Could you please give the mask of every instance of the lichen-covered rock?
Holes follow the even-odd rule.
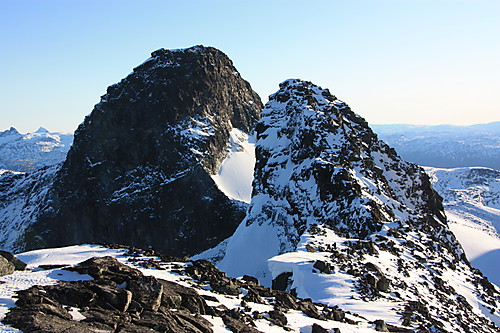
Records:
[[[0,250],[0,256],[6,259],[14,265],[15,269],[15,270],[19,270],[21,271],[26,269],[27,266],[28,265],[17,258],[16,257],[16,256],[11,253],[7,251]]]
[[[14,264],[9,261],[2,256],[0,256],[0,276],[8,275],[11,274],[15,271],[15,267]]]

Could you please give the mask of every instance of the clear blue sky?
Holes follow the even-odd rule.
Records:
[[[322,1],[166,0],[162,1],[144,0],[131,1],[123,0],[0,0],[0,131],[13,126],[23,132],[32,131],[42,126],[54,131],[72,132],[92,109],[108,86],[120,80],[157,49],[187,47],[198,44],[217,47],[229,55],[244,78],[249,81],[266,103],[268,95],[276,91],[279,83],[287,78],[298,77],[326,87],[371,123],[456,124],[482,123],[500,120],[500,0],[410,0]]]

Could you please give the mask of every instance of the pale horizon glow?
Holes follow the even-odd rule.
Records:
[[[323,0],[312,2],[288,0],[263,1],[195,0],[186,1],[74,0],[0,0],[0,22],[2,41],[0,56],[0,131],[14,127],[24,134],[45,126],[49,131],[73,132],[98,102],[108,86],[118,82],[159,48],[182,48],[200,44],[219,48],[231,58],[244,79],[249,82],[265,103],[268,96],[276,91],[280,82],[290,78],[299,78],[313,82],[329,90],[372,124],[466,125],[500,121],[500,11],[500,0],[367,0],[351,1]]]

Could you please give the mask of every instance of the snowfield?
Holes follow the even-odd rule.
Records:
[[[228,152],[226,159],[221,164],[219,168],[218,173],[212,176],[219,189],[231,199],[241,201],[246,203],[250,203],[252,188],[253,174],[255,162],[255,155],[254,138],[239,129],[234,128],[230,133]]]
[[[500,287],[500,171],[488,168],[470,167],[448,169],[425,167],[426,172],[430,175],[434,187],[442,196],[450,228],[458,239],[472,264],[483,272],[492,282]]]

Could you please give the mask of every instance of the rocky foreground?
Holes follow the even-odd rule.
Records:
[[[59,249],[54,257],[54,249],[34,251],[19,255],[23,258],[32,258],[27,270],[18,264],[18,271],[13,274],[13,267],[4,278],[0,290],[10,287],[23,276],[28,280],[30,275],[43,274],[53,280],[15,292],[16,304],[3,319],[3,323],[26,332],[213,332],[221,331],[244,332],[276,332],[291,331],[324,332],[411,332],[412,330],[390,325],[380,320],[371,322],[357,315],[343,311],[337,307],[326,306],[307,299],[300,299],[285,291],[263,287],[256,278],[247,276],[237,279],[229,278],[206,260],[190,261],[186,258],[174,258],[162,256],[152,250],[144,251],[133,248],[109,249],[99,246],[79,246]],[[100,255],[71,266],[65,258],[71,257],[77,260],[90,248]],[[52,257],[53,264],[42,264]],[[54,264],[60,257],[62,264]],[[274,286],[280,288],[278,280]]]

